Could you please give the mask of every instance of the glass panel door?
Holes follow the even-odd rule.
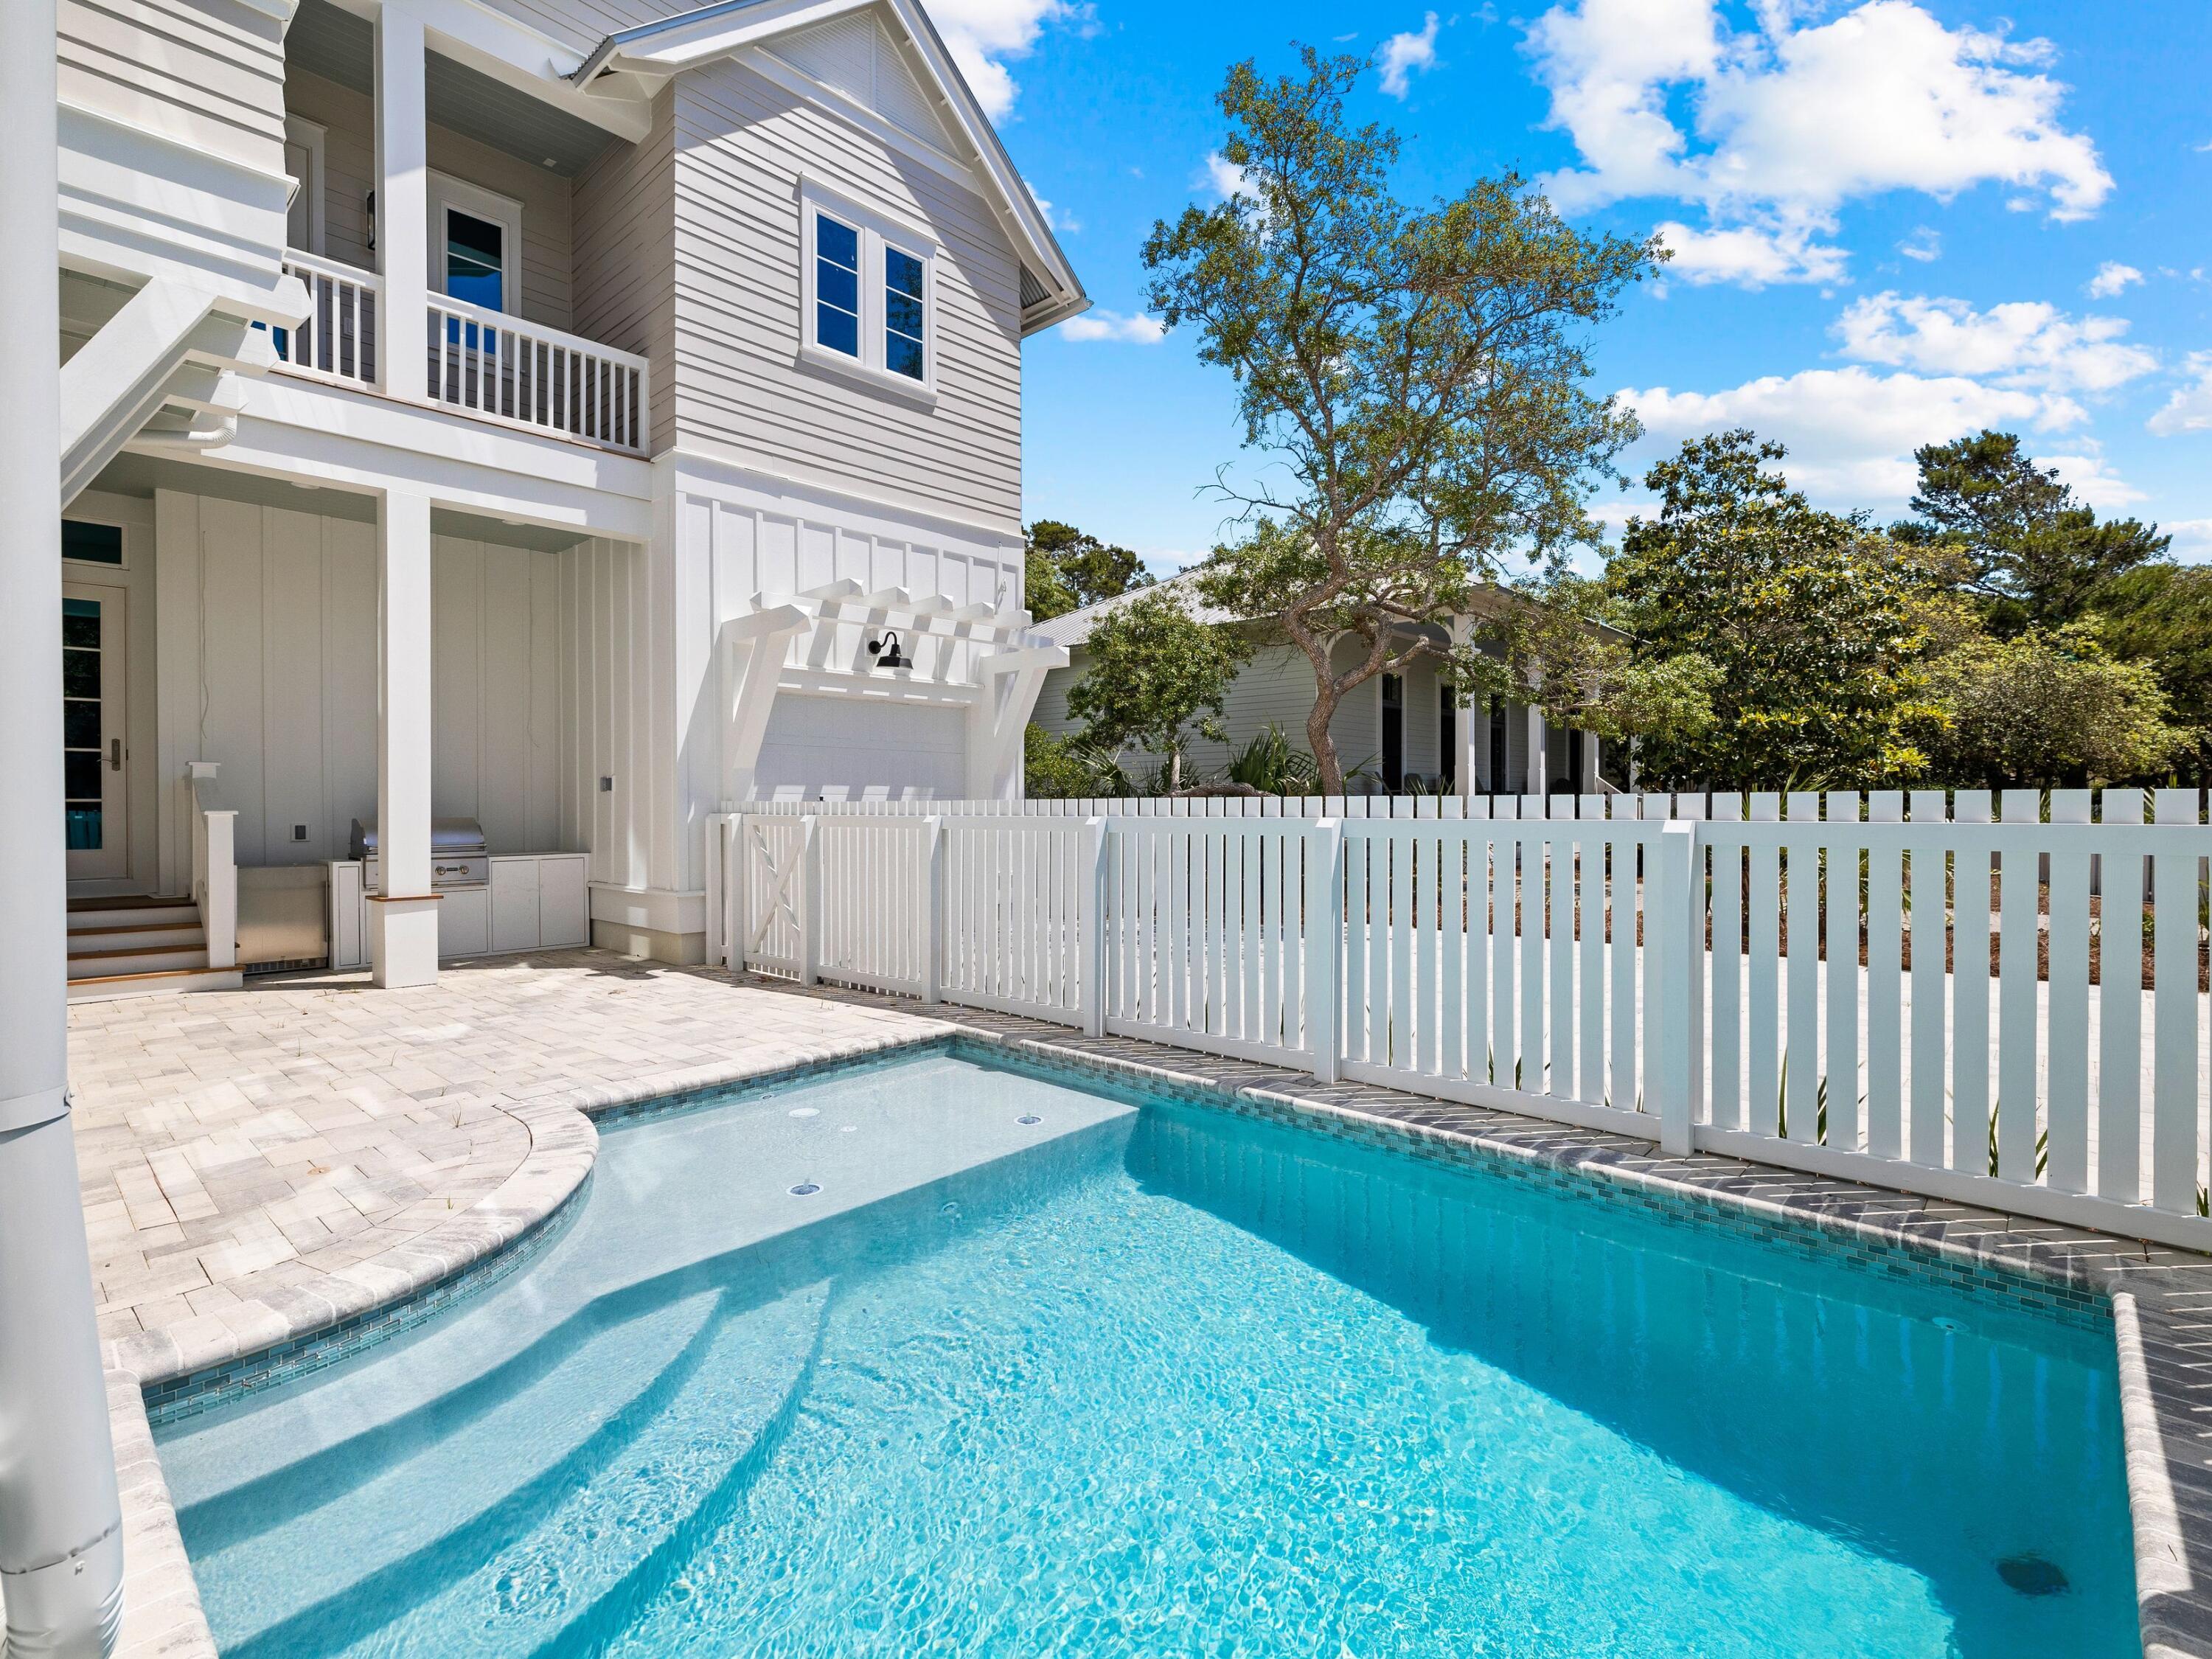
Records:
[[[125,595],[121,589],[65,586],[62,615],[65,826],[69,878],[72,879],[118,878],[128,874],[128,838],[125,811]]]

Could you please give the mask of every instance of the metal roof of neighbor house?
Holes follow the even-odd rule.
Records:
[[[1184,572],[1150,586],[1115,596],[1032,626],[1031,631],[1056,644],[1071,647],[1085,643],[1099,621],[1124,607],[1143,594],[1164,592],[1177,592],[1186,610],[1199,621],[1210,623],[1226,623],[1243,620],[1230,611],[1206,603],[1198,592],[1196,570]]]

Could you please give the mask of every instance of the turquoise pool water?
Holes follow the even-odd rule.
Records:
[[[474,1301],[345,1364],[163,1431],[163,1457],[216,1638],[228,1659],[394,1656],[1285,1655],[2063,1656],[2139,1652],[2111,1337],[1901,1275],[1498,1176],[1450,1168],[1196,1108],[1129,1101],[942,1054],[606,1128],[599,1166],[574,1224],[528,1267]]]

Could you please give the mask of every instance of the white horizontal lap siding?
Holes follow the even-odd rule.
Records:
[[[567,331],[574,330],[571,186],[567,178],[434,125],[427,129],[429,166],[440,172],[520,202],[522,208],[520,316]],[[284,83],[285,110],[324,126],[325,257],[368,270],[375,269],[375,257],[367,245],[366,198],[374,181],[374,106],[369,97],[312,74],[294,70]]]
[[[58,93],[61,101],[270,173],[282,173],[283,98],[283,25],[276,18],[242,3],[198,3],[193,0],[61,0],[58,9]]]
[[[1020,506],[1018,263],[981,197],[737,64],[722,64],[683,76],[676,85],[677,422],[684,444],[763,471],[1018,532]],[[939,241],[936,273],[937,398],[933,407],[799,364],[802,247],[798,191],[802,174],[889,217],[927,226]]]
[[[649,359],[653,404],[648,420],[651,448],[657,453],[673,443],[675,435],[673,179],[673,94],[665,90],[654,104],[653,127],[636,144],[613,143],[577,178],[573,194],[573,332]]]

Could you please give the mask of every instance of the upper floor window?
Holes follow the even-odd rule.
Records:
[[[926,285],[922,260],[886,244],[885,257],[885,368],[920,382],[926,379],[925,319]]]
[[[933,241],[916,227],[893,221],[805,181],[801,185],[803,283],[801,359],[926,401],[934,396]]]
[[[434,289],[447,297],[491,312],[511,313],[520,310],[519,284],[522,231],[522,204],[495,192],[434,171],[428,179],[431,275]]]
[[[823,347],[857,358],[860,353],[860,246],[858,230],[823,214],[816,219],[816,338]]]

